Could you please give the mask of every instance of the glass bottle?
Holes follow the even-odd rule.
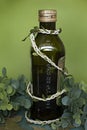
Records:
[[[44,97],[46,98],[51,95],[56,93],[60,88],[59,83],[59,77],[60,72],[54,67],[49,63],[36,54],[36,53],[32,47],[31,51],[31,55],[32,71],[32,76],[33,90],[33,94],[38,97]],[[64,64],[65,50],[64,46],[61,40],[57,34],[53,35],[54,34],[48,34],[38,33],[35,39],[37,45],[41,52],[42,52],[46,55],[57,65],[64,68]],[[61,116],[62,110],[61,106],[56,104],[56,99],[53,99],[53,100],[42,102],[44,101],[36,101],[38,102],[33,101],[33,104],[31,110],[31,117],[32,119],[47,120],[54,119],[60,116]],[[56,19],[57,14],[56,10],[39,10],[39,26],[42,30],[44,28],[50,30],[55,30],[56,28]]]

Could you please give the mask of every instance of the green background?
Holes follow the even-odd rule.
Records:
[[[74,76],[76,80],[80,81],[81,80],[87,81],[86,76],[87,78],[87,0],[0,0],[0,69],[1,71],[2,67],[6,67],[8,71],[8,75],[12,77],[16,77],[21,74],[23,74],[30,79],[31,72],[30,65],[30,57],[29,53],[31,44],[29,40],[26,40],[23,44],[22,40],[29,32],[30,29],[37,25],[38,25],[38,10],[41,9],[56,9],[57,11],[57,15],[58,19],[57,24],[57,28],[62,28],[62,32],[60,35],[61,38],[64,43],[66,50],[66,66],[69,72],[70,73]]]

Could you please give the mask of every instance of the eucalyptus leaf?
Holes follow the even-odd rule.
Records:
[[[0,89],[4,89],[4,86],[6,86],[2,83],[0,83]]]
[[[12,92],[8,95],[10,96],[14,96],[16,93],[17,92],[16,89],[12,88]]]
[[[10,104],[7,104],[6,108],[8,109],[6,110],[12,110],[13,108],[14,107]]]
[[[73,116],[74,119],[79,118],[80,118],[80,114],[79,113],[75,113]]]
[[[71,97],[75,99],[79,98],[81,94],[81,90],[79,88],[75,87],[74,86],[71,90]]]
[[[7,109],[6,111],[2,111],[3,116],[7,117],[9,115],[9,111]]]
[[[62,126],[62,128],[67,128],[69,124],[69,123],[66,119],[62,119],[64,120],[61,120]]]
[[[62,114],[62,118],[65,118],[70,119],[72,116],[73,115],[69,112],[65,112]]]
[[[2,73],[3,77],[7,76],[7,71],[5,67],[2,68]]]
[[[66,76],[63,82],[65,87],[70,89],[71,88],[74,86],[74,78],[72,76],[68,76],[67,78]]]
[[[20,109],[20,103],[15,102],[11,102],[12,105],[14,110],[16,111]]]
[[[51,126],[53,130],[56,130],[57,128],[56,124],[52,123]]]
[[[86,104],[83,109],[84,113],[86,113],[87,115],[87,104]]]
[[[16,89],[20,88],[19,87],[19,81],[17,80],[12,79],[11,82],[11,86]]]
[[[66,96],[62,98],[62,104],[66,106],[69,105],[69,98],[70,97]]]
[[[87,120],[86,118],[85,125],[85,130],[87,130]]]
[[[73,77],[71,76],[68,81],[69,82],[69,86],[74,86],[74,84],[75,82]]]
[[[24,106],[27,110],[28,109],[31,107],[31,103],[30,100],[26,99],[25,98]]]
[[[76,124],[80,126],[81,124],[81,119],[80,118],[76,118],[75,121]]]
[[[21,94],[25,94],[25,91],[27,87],[26,84],[26,79],[24,75],[22,75],[18,78],[19,84],[18,92]]]
[[[0,116],[0,124],[4,124],[5,123],[5,119],[1,114]]]
[[[1,92],[0,94],[0,99],[3,100],[4,98],[4,96]]]
[[[7,109],[6,104],[4,105],[3,103],[0,107],[0,110],[4,110],[3,111]]]
[[[25,96],[20,96],[16,98],[15,97],[15,102],[20,104],[20,106],[25,107],[27,109],[29,109],[31,106],[31,101]]]
[[[7,86],[7,93],[10,94],[14,91],[13,90],[12,86],[8,85],[10,86]]]
[[[87,93],[87,84],[86,84],[82,81],[80,84],[80,88],[85,92]]]
[[[5,77],[3,77],[1,82],[6,86],[9,85],[11,80],[9,78]]]

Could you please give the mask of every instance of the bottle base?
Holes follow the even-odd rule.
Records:
[[[49,108],[43,109],[45,108],[39,109],[35,109],[35,108],[33,105],[30,111],[31,115],[30,114],[30,118],[34,120],[37,119],[42,121],[47,120],[51,120],[61,117],[62,113],[63,113],[63,109],[62,106],[57,106],[53,108]]]

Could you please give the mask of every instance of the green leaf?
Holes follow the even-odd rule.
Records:
[[[15,98],[14,102],[21,104],[19,105],[27,109],[29,109],[31,107],[31,103],[30,99],[29,99],[25,96],[19,96]]]
[[[13,108],[15,111],[19,110],[20,106],[20,104],[15,102],[12,102]]]
[[[7,106],[3,104],[0,106],[0,110],[4,110],[3,111],[7,109],[6,107]]]
[[[80,112],[79,111],[73,115],[73,119],[75,119],[75,124],[79,125],[80,126],[81,125]]]
[[[27,110],[28,109],[31,107],[31,103],[29,99],[25,99],[24,106]]]
[[[73,116],[73,119],[79,119],[80,118],[80,114],[79,113],[75,113]]]
[[[75,86],[70,90],[69,95],[72,99],[78,99],[80,97],[81,93],[81,89],[78,88],[76,83]]]
[[[11,86],[16,89],[20,88],[19,87],[19,81],[17,80],[13,80],[12,78],[11,82]]]
[[[3,77],[1,82],[4,84],[5,84],[5,86],[10,84],[10,79],[6,78],[8,77]]]
[[[7,73],[7,71],[5,67],[2,68],[2,73],[3,77],[6,77]]]
[[[74,82],[75,84],[74,79],[72,76],[71,76],[68,81],[70,86],[74,86]]]
[[[0,124],[4,124],[5,123],[5,119],[3,115],[0,114]]]
[[[72,116],[73,115],[69,112],[65,112],[62,114],[62,118],[66,118],[70,119]]]
[[[52,123],[51,126],[53,130],[56,130],[57,128],[56,124]]]
[[[6,110],[2,112],[3,116],[7,117],[8,115],[9,117],[9,112],[10,111]]]
[[[4,99],[3,97],[4,102],[8,102],[8,96],[6,91],[4,90],[3,89],[2,93],[4,97]]]
[[[62,128],[67,128],[69,124],[67,120],[63,119],[61,120],[62,124]]]
[[[86,118],[85,125],[85,130],[87,130],[87,120]]]
[[[80,84],[80,88],[85,92],[87,93],[87,84],[86,84],[82,81]]]
[[[75,121],[76,124],[81,125],[81,119],[80,118],[76,118]]]
[[[7,104],[6,108],[8,109],[6,110],[12,110],[13,106],[11,104]]]
[[[11,93],[8,95],[11,96],[15,95],[17,91],[15,91],[17,90],[13,88]]]
[[[69,98],[70,97],[66,96],[62,98],[62,104],[66,106],[67,105],[69,105]]]
[[[8,85],[10,86],[7,86],[7,94],[11,94],[13,91],[13,90],[12,86]]]
[[[74,78],[71,76],[67,76],[69,77],[65,77],[64,82],[65,87],[69,88],[70,90],[72,86],[73,88],[74,84]]]
[[[83,109],[84,113],[86,113],[87,115],[87,104],[86,104]]]
[[[4,96],[1,92],[0,94],[0,99],[3,100],[4,98]]]
[[[5,87],[6,86],[2,83],[0,83],[0,89],[4,89]]]

